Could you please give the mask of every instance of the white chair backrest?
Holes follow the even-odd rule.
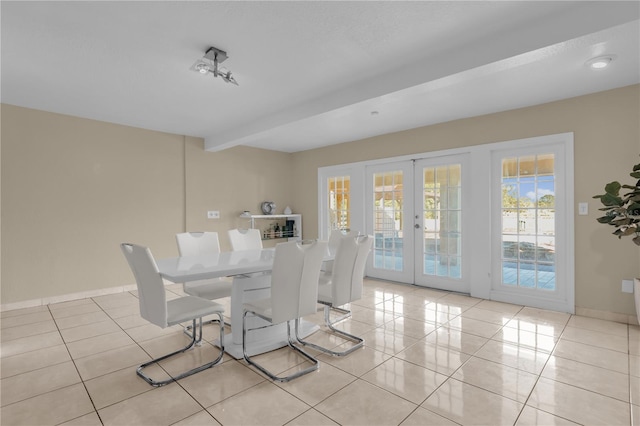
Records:
[[[351,231],[347,231],[339,229],[335,229],[331,231],[328,241],[328,251],[330,255],[335,255],[338,247],[343,237],[351,235]]]
[[[127,260],[135,278],[137,286],[140,311],[141,316],[152,323],[163,328],[167,327],[167,310],[166,297],[163,280],[160,275],[155,261],[149,248],[133,244],[123,243],[121,248]]]
[[[340,306],[350,302],[352,300],[351,295],[351,290],[353,271],[358,252],[358,246],[356,238],[344,236],[340,240],[334,258],[331,278],[332,288],[332,303],[336,306]]]
[[[318,283],[321,263],[326,251],[326,242],[317,241],[311,244],[303,245],[296,241],[276,244],[274,261],[271,278],[271,290],[272,318],[274,323],[280,323],[316,313],[317,307]]]
[[[233,251],[260,249],[263,249],[261,234],[258,229],[250,228],[252,229],[232,229],[228,231],[229,237]]]
[[[363,282],[366,263],[368,257],[374,240],[373,235],[362,235],[355,238],[358,243],[358,252],[354,268],[351,289],[351,296],[352,300],[359,300],[362,296]]]
[[[349,236],[341,238],[340,243],[336,251],[335,256],[332,273],[332,303],[336,306],[340,306],[362,297],[362,289],[365,265],[373,240],[371,236],[363,236],[355,237]]]
[[[180,255],[181,256],[193,256],[220,253],[220,249],[219,240],[217,232],[188,232],[186,233],[180,233],[176,234],[176,239]]]

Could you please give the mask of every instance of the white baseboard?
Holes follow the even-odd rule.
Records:
[[[39,306],[64,302],[100,296],[125,292],[137,290],[137,286],[134,284],[117,287],[113,287],[82,292],[68,294],[29,300],[4,304],[0,304],[0,312],[8,311]]]
[[[593,309],[578,307],[576,307],[576,315],[605,320],[634,325],[638,325],[638,321],[635,315],[631,315],[619,313],[615,313]]]

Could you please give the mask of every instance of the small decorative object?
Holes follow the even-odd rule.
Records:
[[[284,210],[284,214],[289,215],[293,212],[292,211],[290,207],[288,205]]]
[[[240,216],[240,217],[245,218],[250,218],[251,216],[251,215],[250,211],[245,210]]]
[[[605,207],[598,209],[605,212],[605,215],[596,219],[600,223],[607,224],[615,227],[613,234],[620,239],[624,236],[633,236],[632,240],[636,245],[640,246],[640,163],[634,166],[630,176],[637,180],[634,185],[622,185],[616,181],[608,183],[605,187],[605,194],[592,197],[598,198]],[[634,295],[637,319],[640,325],[640,278],[634,278]],[[630,191],[621,196],[620,191],[621,187]]]
[[[261,205],[261,209],[263,213],[263,214],[268,215],[274,214],[275,213],[276,205],[274,202],[270,201],[263,201]]]

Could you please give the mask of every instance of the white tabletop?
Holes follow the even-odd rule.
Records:
[[[169,281],[180,283],[198,280],[268,271],[272,270],[275,251],[272,247],[268,249],[225,252],[212,255],[189,256],[161,259],[156,262],[161,276]]]
[[[266,248],[261,250],[252,250],[229,252],[223,252],[213,255],[190,256],[162,259],[156,262],[161,276],[170,281],[178,283],[229,276],[234,276],[231,300],[231,314],[232,332],[225,335],[224,342],[225,351],[240,360],[243,356],[242,345],[242,331],[243,311],[242,304],[247,300],[269,297],[270,275],[249,276],[245,274],[272,271],[275,252],[274,248]],[[250,353],[255,354],[271,351],[287,345],[287,331],[284,323],[273,326],[261,328],[251,333],[249,339],[251,348]],[[318,330],[318,326],[313,323],[301,321],[300,326],[300,337],[305,337]],[[329,260],[334,257],[327,254],[324,260]],[[267,323],[258,318],[252,318],[253,322],[260,321]]]

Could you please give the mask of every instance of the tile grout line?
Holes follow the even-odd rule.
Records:
[[[56,320],[51,309],[49,305],[47,305],[54,322],[69,356],[72,362],[88,398],[90,401],[94,412],[102,425],[104,423],[99,413],[91,395],[81,374],[76,363],[76,361],[73,357],[64,338]],[[102,307],[100,306],[91,299],[93,303],[95,303],[102,311]],[[80,416],[76,418],[82,417],[91,413],[87,413]],[[74,419],[70,419],[65,421],[75,420]]]
[[[572,313],[563,327],[562,331],[558,337],[558,340],[555,342],[552,350],[549,354],[549,356],[546,361],[539,374],[537,374],[536,380],[528,395],[523,404],[523,408],[515,420],[514,425],[516,424],[525,408],[538,383],[543,374],[546,367],[550,360],[554,355],[555,350],[562,337],[567,326],[573,314]],[[556,417],[562,418],[562,419],[576,423],[573,420],[565,418],[556,414],[537,408],[534,409],[542,411]]]

